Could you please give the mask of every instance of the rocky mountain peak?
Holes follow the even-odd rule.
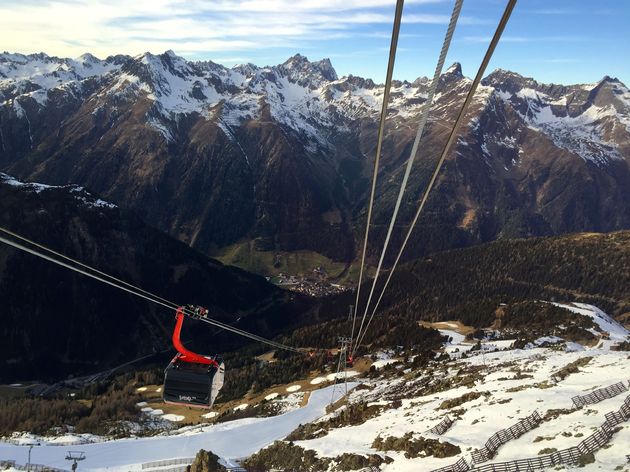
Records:
[[[323,76],[328,80],[332,81],[338,79],[337,73],[333,67],[329,58],[325,58],[321,60],[313,63],[313,66],[322,73]]]
[[[255,75],[255,74],[259,69],[259,67],[252,63],[248,63],[244,64],[238,64],[232,67],[232,71],[233,70],[242,74],[248,77]]]
[[[612,77],[608,75],[606,75],[600,80],[600,84],[601,82],[614,83],[621,83],[621,81],[616,77]]]
[[[331,81],[339,79],[337,74],[328,58],[323,59],[315,62],[310,62],[307,57],[300,54],[296,54],[280,65],[280,69],[293,81],[301,85],[305,85],[309,84],[314,87],[318,86],[324,81]]]
[[[443,76],[452,77],[459,79],[463,78],[462,68],[460,63],[458,62],[454,62],[443,74]]]
[[[538,84],[533,79],[525,77],[517,73],[510,71],[498,68],[482,80],[482,85],[494,87],[498,90],[514,93],[524,87],[536,88]]]
[[[87,52],[83,54],[78,58],[81,62],[86,63],[96,63],[100,62],[100,60],[89,52]]]
[[[108,63],[119,66],[123,64],[130,59],[131,59],[130,56],[121,54],[116,54],[118,55],[112,55],[108,56],[105,60],[106,63]]]
[[[372,79],[366,79],[358,76],[350,75],[346,78],[346,82],[353,85],[357,87],[368,89],[373,89],[377,86]]]
[[[459,81],[464,78],[462,71],[461,64],[457,62],[455,62],[440,76],[439,83],[440,88],[453,84]]]

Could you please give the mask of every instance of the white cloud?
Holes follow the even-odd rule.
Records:
[[[210,54],[217,52],[239,57],[264,48],[293,47],[306,48],[315,41],[336,39],[365,37],[364,27],[372,25],[380,27],[392,25],[394,0],[149,0],[28,0],[24,1],[4,0],[0,12],[0,49],[25,53],[42,51],[61,56],[77,56],[88,51],[100,57],[118,53],[137,54],[147,51],[158,52],[170,49],[189,56],[204,52]],[[408,0],[402,22],[406,24],[447,24],[449,15],[422,12],[423,5],[441,3],[446,0]],[[462,23],[480,23],[476,18],[462,17]],[[449,10],[450,1],[444,4]]]

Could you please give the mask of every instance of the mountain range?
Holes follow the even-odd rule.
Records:
[[[88,53],[74,60],[44,55],[0,54],[0,170],[23,180],[58,185],[79,184],[104,199],[141,215],[146,222],[210,256],[230,247],[252,242],[256,251],[312,251],[350,264],[359,249],[365,219],[383,85],[353,75],[339,78],[328,59],[312,62],[299,53],[278,66],[262,67],[248,64],[227,68],[209,61],[192,63],[169,51],[159,55],[112,56],[101,61]],[[504,238],[630,228],[630,90],[617,79],[606,76],[597,83],[566,86],[545,84],[499,68],[484,78],[406,255],[408,259],[439,250]],[[395,80],[390,101],[369,253],[373,259],[379,252],[430,83],[426,77],[411,82]],[[471,82],[456,62],[442,75],[392,244],[399,242]]]

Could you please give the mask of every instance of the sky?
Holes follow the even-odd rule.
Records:
[[[229,66],[250,62],[261,66],[279,64],[298,52],[313,60],[329,58],[340,76],[351,74],[384,81],[393,19],[395,0],[21,0],[0,0],[0,51],[27,53],[41,52],[62,57],[76,57],[88,51],[101,59],[113,54],[161,53],[169,49],[190,60],[209,60]],[[511,70],[547,83],[593,83],[608,75],[630,84],[630,0],[519,0],[487,72],[497,68]],[[398,79],[412,80],[420,76],[432,76],[454,0],[406,0],[394,76]],[[461,62],[465,76],[474,76],[507,0],[465,0],[447,62]]]

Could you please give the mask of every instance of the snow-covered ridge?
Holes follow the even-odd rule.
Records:
[[[4,173],[0,173],[0,185],[6,185],[17,188],[29,192],[33,192],[38,194],[46,191],[64,189],[76,200],[88,207],[97,208],[116,208],[115,204],[103,200],[92,195],[83,187],[75,185],[70,185],[56,186],[38,183],[26,183],[18,180],[11,176]]]
[[[515,91],[497,88],[497,96],[507,104],[515,108],[530,128],[540,131],[550,137],[554,144],[598,165],[604,165],[611,159],[624,159],[618,148],[619,134],[617,128],[622,128],[625,135],[630,139],[630,90],[614,78],[605,77],[600,83],[566,87],[563,94],[552,96],[536,88],[530,84]]]
[[[355,76],[339,77],[328,59],[312,62],[298,53],[280,65],[260,67],[252,64],[243,64],[228,68],[210,61],[188,61],[171,51],[158,55],[147,53],[136,56],[110,56],[103,61],[87,53],[75,59],[53,57],[45,55],[0,54],[0,105],[12,106],[19,117],[27,118],[26,101],[33,100],[39,108],[47,106],[50,91],[61,90],[93,100],[95,109],[104,107],[111,98],[130,102],[147,99],[152,105],[146,116],[147,123],[168,141],[173,140],[173,130],[182,115],[196,113],[221,127],[231,140],[235,134],[231,130],[249,120],[264,120],[268,112],[274,120],[307,137],[310,149],[327,146],[329,135],[345,131],[354,120],[367,117],[377,119],[382,105],[383,85]],[[618,80],[606,77],[596,84],[561,86],[541,84],[512,72],[499,70],[491,74],[477,92],[475,106],[486,107],[494,93],[518,111],[529,126],[548,135],[556,145],[598,163],[622,158],[617,142],[619,125],[630,134],[630,91]],[[420,78],[412,82],[394,82],[388,111],[390,118],[412,119],[420,113],[426,98],[430,79]],[[435,115],[440,116],[458,104],[470,81],[463,76],[460,65],[455,63],[444,72],[434,103]],[[89,85],[99,80],[101,85],[94,96]]]

